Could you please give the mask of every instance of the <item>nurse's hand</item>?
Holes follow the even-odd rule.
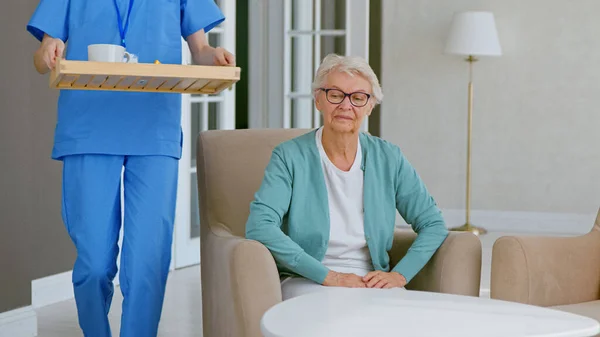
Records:
[[[225,49],[221,47],[215,47],[213,53],[213,62],[215,66],[235,66],[235,59],[234,55]]]
[[[56,63],[58,59],[63,57],[65,46],[64,42],[62,40],[48,36],[49,35],[45,35],[40,46],[34,55],[34,64],[36,69],[39,73],[44,74],[55,67]]]
[[[186,38],[194,62],[199,65],[220,66],[235,66],[235,57],[227,50],[221,47],[214,47],[210,46],[203,30],[201,29]]]

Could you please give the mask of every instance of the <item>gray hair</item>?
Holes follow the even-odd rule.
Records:
[[[351,76],[357,74],[363,77],[369,81],[372,87],[372,94],[376,104],[381,104],[383,97],[383,93],[377,77],[371,67],[363,58],[350,56],[342,56],[335,54],[328,54],[323,60],[318,69],[312,85],[313,94],[316,98],[319,88],[321,88],[326,80],[327,76],[333,71],[344,72]]]

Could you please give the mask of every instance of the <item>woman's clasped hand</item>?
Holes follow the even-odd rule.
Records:
[[[406,284],[406,279],[400,273],[394,272],[372,271],[363,277],[350,273],[342,273],[331,271],[327,276],[323,285],[326,286],[330,286],[354,288],[383,288],[387,289],[400,287],[404,287]]]

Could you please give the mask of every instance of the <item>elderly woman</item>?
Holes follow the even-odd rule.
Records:
[[[263,181],[250,206],[250,213],[246,226],[246,237],[263,243],[272,253],[282,277],[283,300],[305,293],[337,287],[394,288],[405,286],[426,264],[445,239],[448,233],[440,211],[418,175],[397,146],[359,131],[364,117],[370,115],[374,106],[381,102],[383,94],[376,75],[363,59],[329,54],[319,67],[312,87],[316,106],[323,116],[324,126],[278,145],[273,152],[265,172]],[[418,235],[406,255],[394,266],[390,266],[388,252],[392,246],[395,227],[396,209]]]

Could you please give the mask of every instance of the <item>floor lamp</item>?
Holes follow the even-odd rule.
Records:
[[[473,102],[473,63],[478,60],[477,56],[500,56],[502,52],[499,41],[494,18],[493,13],[485,12],[470,11],[470,12],[455,13],[449,33],[445,49],[445,54],[451,54],[465,56],[469,66],[468,99],[467,151],[466,188],[466,220],[464,225],[450,229],[456,231],[468,231],[478,235],[487,233],[484,228],[473,226],[470,218],[471,196],[471,144],[472,124]]]

